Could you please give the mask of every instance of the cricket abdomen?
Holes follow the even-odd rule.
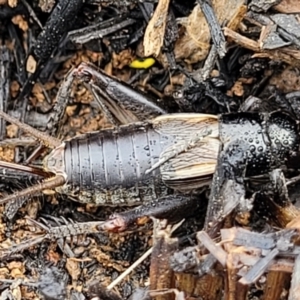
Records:
[[[117,129],[104,130],[79,136],[64,142],[50,153],[45,162],[45,170],[65,178],[65,185],[56,189],[60,192],[71,195],[72,199],[85,203],[93,203],[97,205],[135,205],[167,195],[169,188],[179,191],[188,192],[208,184],[208,181],[215,169],[220,144],[219,137],[219,120],[217,116],[201,114],[175,114],[158,117],[148,122],[138,123],[122,126]]]
[[[161,181],[159,168],[148,174],[146,171],[150,169],[158,160],[161,152],[173,142],[173,138],[170,136],[162,135],[155,131],[150,123],[138,123],[120,127],[117,129],[105,130],[91,133],[77,137],[65,142],[64,162],[68,188],[79,193],[79,201],[84,202],[107,205],[135,205],[154,198],[164,194],[163,190],[166,190]]]

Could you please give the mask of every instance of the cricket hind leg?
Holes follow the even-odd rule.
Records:
[[[38,193],[44,189],[51,189],[60,185],[59,182],[61,182],[61,184],[65,183],[65,179],[61,176],[57,176],[52,178],[28,188],[21,191],[0,199],[0,205],[8,202],[13,201],[13,204],[8,204],[5,211],[6,215],[9,219],[12,219],[16,212],[18,208],[22,206],[22,205],[30,195],[34,195]],[[28,125],[21,122],[17,119],[8,115],[4,112],[0,110],[0,117],[9,122],[16,125],[21,129],[28,133],[39,140],[47,147],[51,148],[55,148],[61,145],[61,141],[55,138]],[[11,163],[11,165],[14,169],[21,170],[31,170],[36,173],[47,177],[54,175],[35,168],[17,167],[16,164]],[[2,162],[2,167],[4,164]]]
[[[55,104],[50,114],[50,115],[47,126],[48,131],[51,136],[58,136],[58,131],[62,126],[63,117],[68,103],[68,98],[70,97],[71,89],[72,85],[74,81],[74,75],[75,69],[72,69],[66,76],[63,81],[58,91]]]
[[[122,82],[118,79],[108,75],[91,64],[81,63],[78,67],[70,71],[65,78],[58,92],[55,105],[49,119],[48,128],[51,136],[57,136],[58,129],[62,126],[61,122],[67,105],[71,90],[71,88],[75,78],[86,84],[93,95],[101,110],[109,121],[115,126],[122,125],[139,121],[144,121],[162,114],[166,113],[166,111],[160,107],[151,99],[144,94],[135,90],[129,85],[124,82]]]
[[[56,187],[63,185],[65,183],[65,179],[63,176],[57,175],[57,176],[47,179],[35,185],[14,193],[14,194],[9,195],[1,199],[0,200],[0,205],[11,201],[15,202],[7,208],[6,207],[5,214],[6,212],[6,217],[11,220],[14,216],[16,212],[30,196],[34,196],[40,193],[44,190],[49,189],[53,189]]]
[[[26,124],[21,122],[17,119],[7,114],[3,111],[0,110],[0,117],[9,122],[17,126],[21,129],[28,133],[42,142],[45,146],[53,149],[61,145],[61,141],[51,136],[32,127]]]
[[[114,118],[113,123],[126,124],[138,121],[145,121],[166,113],[165,109],[161,108],[154,100],[150,98],[145,94],[134,89],[126,83],[121,81],[117,78],[108,75],[91,64],[81,63],[74,71],[74,76],[90,85],[92,87],[92,91],[99,94],[100,106],[105,111],[109,111],[109,116]]]
[[[105,222],[101,226],[101,230],[109,231],[114,232],[121,232],[125,230],[136,222],[139,218],[146,217],[153,217],[159,219],[166,219],[170,223],[175,223],[187,217],[192,214],[195,214],[198,208],[204,205],[199,201],[199,197],[195,195],[183,195],[179,194],[177,195],[170,195],[163,197],[142,205],[136,208],[120,213],[114,214]]]

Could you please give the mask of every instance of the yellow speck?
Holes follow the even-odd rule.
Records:
[[[135,59],[129,66],[132,68],[141,69],[145,69],[149,68],[155,63],[155,59],[151,58],[137,58],[139,59]]]

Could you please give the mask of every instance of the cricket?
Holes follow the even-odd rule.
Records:
[[[126,108],[130,107],[136,112],[141,111],[142,120],[122,126],[78,136],[69,140],[61,141],[24,124],[2,112],[0,116],[9,122],[15,124],[30,134],[51,150],[50,154],[45,158],[42,171],[49,176],[42,182],[0,199],[0,205],[12,201],[19,201],[35,195],[44,190],[53,189],[60,193],[71,195],[76,201],[101,206],[133,206],[142,205],[155,200],[159,204],[161,198],[167,195],[167,188],[173,189],[180,194],[187,195],[192,191],[218,181],[218,187],[212,190],[212,197],[216,199],[221,196],[219,192],[226,180],[234,180],[241,185],[244,177],[260,175],[277,168],[297,154],[299,145],[298,124],[293,118],[284,112],[262,113],[248,112],[225,114],[219,116],[193,113],[163,114],[161,108],[142,97],[137,97],[129,87],[89,65],[82,64],[69,75],[81,78],[94,87],[95,83],[107,93],[117,86],[127,97],[132,96],[133,102],[125,98],[121,101],[120,92],[116,94],[120,105]],[[159,116],[146,119],[155,114]]]

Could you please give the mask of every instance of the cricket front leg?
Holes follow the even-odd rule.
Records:
[[[213,178],[205,222],[204,229],[212,239],[216,236],[221,228],[224,220],[239,204],[245,197],[244,177],[246,172],[247,162],[247,155],[248,145],[238,140],[228,144],[228,146],[220,152],[216,169]]]

